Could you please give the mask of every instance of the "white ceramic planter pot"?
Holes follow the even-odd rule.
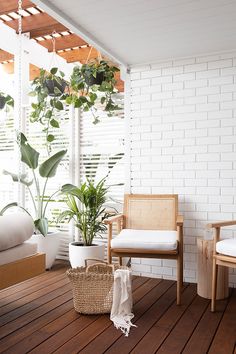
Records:
[[[95,245],[89,246],[85,246],[81,243],[77,242],[73,242],[69,244],[69,258],[71,265],[72,268],[80,267],[81,266],[85,266],[85,260],[88,259],[104,260],[105,246],[103,243],[96,243]]]
[[[49,233],[45,238],[42,234],[37,234],[32,236],[29,241],[37,244],[39,254],[40,253],[45,253],[46,255],[46,269],[50,269],[52,266],[56,258],[59,249],[60,243],[60,236],[61,236],[60,232],[51,232],[53,233]]]

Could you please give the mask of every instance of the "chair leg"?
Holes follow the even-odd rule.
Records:
[[[112,262],[112,258],[111,251],[108,247],[107,249],[107,258],[108,264],[111,264]]]
[[[119,257],[119,266],[122,266],[122,257]]]
[[[177,260],[177,305],[180,305],[181,303],[181,294],[183,283],[183,257],[181,256],[179,256]]]
[[[214,256],[213,259],[213,265],[212,282],[212,292],[211,307],[211,311],[214,312],[215,312],[216,299],[217,283],[218,269],[218,265],[216,264],[216,260]]]

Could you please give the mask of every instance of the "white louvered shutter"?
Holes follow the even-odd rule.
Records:
[[[124,116],[124,112],[123,108],[124,104],[124,98],[123,94],[117,94],[116,102],[122,107],[114,116],[110,117],[102,110],[98,108],[97,115],[100,121],[98,124],[94,125],[91,112],[84,112],[80,114],[80,180],[82,184],[87,178],[92,179],[96,182],[107,176],[107,180],[106,185],[110,185],[108,196],[107,206],[119,212],[123,210],[124,182],[125,178],[124,165],[124,154],[125,150],[124,143],[125,133]],[[103,237],[96,240],[106,243],[107,236],[103,234]]]
[[[1,168],[0,179],[0,207],[1,209],[9,203],[15,201],[15,193],[16,191],[15,184],[12,180],[11,177],[3,174],[2,171],[5,170],[16,173],[18,171],[12,169],[16,164],[16,155],[14,150],[15,148],[15,140],[16,134],[15,136],[14,122],[13,111],[10,111],[10,113],[7,113],[5,117],[3,115],[3,120],[0,121],[0,159],[1,165],[0,170]]]

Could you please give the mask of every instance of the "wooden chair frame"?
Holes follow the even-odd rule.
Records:
[[[177,304],[179,305],[181,301],[181,292],[183,284],[183,216],[177,215],[178,209],[178,195],[155,195],[133,194],[126,194],[124,202],[124,214],[116,215],[105,220],[105,222],[108,226],[108,245],[107,250],[108,258],[108,262],[112,264],[112,257],[114,256],[119,257],[119,262],[121,266],[122,262],[122,257],[128,257],[132,258],[136,257],[141,258],[174,259],[177,261]],[[161,200],[165,200],[172,199],[175,204],[175,214],[173,219],[174,221],[172,230],[177,230],[178,234],[177,239],[178,244],[176,250],[172,250],[168,251],[162,250],[132,249],[117,249],[119,248],[113,249],[111,247],[111,241],[113,232],[113,224],[117,222],[117,228],[118,234],[122,229],[129,228],[129,215],[128,204],[131,199],[143,199],[145,198],[150,201],[157,199]],[[161,230],[171,230],[168,228],[163,228],[162,226]]]
[[[214,312],[215,311],[216,303],[216,293],[217,285],[218,265],[227,267],[236,268],[236,257],[233,257],[221,254],[216,252],[216,243],[220,240],[220,236],[221,228],[224,227],[236,225],[236,220],[232,220],[234,221],[228,221],[211,223],[207,225],[207,228],[212,228],[216,231],[214,232],[213,253],[213,265],[212,286],[212,294],[211,307],[211,311]]]

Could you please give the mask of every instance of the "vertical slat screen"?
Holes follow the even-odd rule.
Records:
[[[98,107],[97,115],[100,121],[97,125],[93,125],[93,115],[89,112],[85,112],[81,113],[80,122],[80,180],[82,184],[87,178],[97,182],[107,176],[106,180],[106,184],[109,188],[107,207],[110,211],[120,212],[123,208],[124,184],[125,177],[124,174],[124,154],[125,150],[124,145],[125,132],[123,102],[123,94],[117,94],[116,102],[123,108],[110,118],[107,113],[103,111]],[[107,236],[103,234],[102,238],[99,237],[94,240],[98,241],[106,243]]]
[[[15,148],[15,136],[16,138],[14,124],[13,110],[5,114],[4,110],[1,111],[0,128],[0,159],[1,163],[0,184],[0,206],[1,210],[6,204],[16,200],[15,199],[14,190],[15,192],[14,183],[10,176],[4,175],[1,171],[5,170],[17,173],[17,171],[13,169],[16,164],[16,155],[14,150]]]

